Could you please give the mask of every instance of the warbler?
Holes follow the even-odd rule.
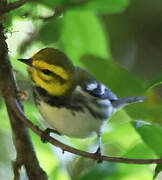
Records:
[[[80,67],[74,66],[69,58],[61,51],[57,49],[51,48],[44,48],[38,52],[28,59],[18,59],[23,63],[27,64],[28,73],[32,81],[33,85],[33,92],[35,101],[38,108],[45,121],[47,121],[52,128],[62,135],[78,138],[85,138],[89,136],[94,133],[96,133],[98,137],[99,141],[98,146],[97,153],[101,154],[101,145],[102,127],[105,121],[109,119],[112,115],[121,108],[131,103],[138,102],[142,102],[146,97],[137,97],[119,98],[107,87],[102,83],[98,81],[89,73],[85,70]]]

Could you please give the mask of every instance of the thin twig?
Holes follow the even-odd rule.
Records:
[[[65,4],[59,7],[57,7],[52,11],[54,12],[53,15],[47,16],[49,17],[45,17],[39,16],[38,18],[43,20],[46,21],[59,17],[61,15],[67,11],[65,10],[68,10],[72,8],[78,7],[87,3],[93,0],[81,0],[79,1],[73,2]]]
[[[25,3],[29,1],[30,0],[18,0],[20,1],[13,2],[8,4],[5,9],[5,11],[4,9],[5,13],[18,8],[25,4]]]
[[[41,136],[43,132],[40,128],[32,123],[25,115],[21,108],[21,107],[18,102],[16,98],[10,98],[10,103],[11,108],[17,117],[20,119],[31,129],[38,135],[41,137]],[[50,137],[52,136],[47,136],[47,142],[49,142],[55,146],[59,147],[60,148],[64,151],[66,151],[83,157],[88,158],[95,160],[98,160],[98,156],[94,153],[84,152],[86,151],[79,150],[70,146],[64,144],[54,138]],[[104,156],[103,154],[102,159],[104,161],[117,162],[121,163],[136,164],[158,164],[162,163],[162,158],[156,159],[134,159],[128,158],[116,157]]]
[[[11,11],[20,7],[25,4],[25,3],[29,1],[30,0],[21,0],[17,1],[11,3],[7,3],[9,4],[0,1],[0,15],[2,15]]]
[[[49,19],[57,17],[63,13],[68,9],[80,6],[85,4],[90,1],[92,0],[82,0],[80,1],[68,3],[59,7],[55,8],[54,10],[54,14],[52,16],[46,17],[38,17],[45,20],[49,20]],[[4,14],[20,7],[26,3],[27,2],[32,1],[30,0],[18,0],[18,1],[3,5],[4,6],[0,8],[0,15]]]

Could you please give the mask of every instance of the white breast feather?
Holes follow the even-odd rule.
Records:
[[[42,115],[49,124],[55,129],[62,134],[65,135],[72,137],[84,138],[91,135],[93,132],[97,132],[98,133],[103,123],[104,122],[98,119],[94,119],[87,109],[84,109],[84,112],[74,112],[63,107],[63,108],[52,107],[50,106],[46,103],[42,101],[41,101],[39,106],[38,107]],[[74,113],[76,114],[74,116],[73,112]]]
[[[74,111],[63,107],[57,108],[59,107],[53,107],[49,105],[43,101],[40,101],[38,107],[39,110],[42,115],[47,122],[55,129],[62,134],[65,135],[72,137],[84,138],[90,135],[94,132],[99,133],[101,129],[101,127],[104,122],[104,121],[98,118],[94,118],[87,108],[83,108],[83,112],[81,111]],[[93,110],[98,113],[112,114],[112,109],[111,102],[107,99],[100,99],[92,96],[87,92],[83,91],[80,86],[77,86],[73,95],[79,96],[80,95],[84,96]],[[101,108],[97,107],[93,102],[94,98],[100,104],[105,105],[105,107]],[[97,84],[92,84],[87,88],[92,89],[98,86],[97,85]],[[102,91],[104,91],[104,87],[103,86]]]

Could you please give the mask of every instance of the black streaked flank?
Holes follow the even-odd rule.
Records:
[[[99,119],[104,120],[108,119],[108,115],[100,111],[103,109],[103,105],[102,104],[98,104],[96,100],[97,100],[95,96],[93,100],[93,96],[91,96],[91,94],[88,95],[92,97],[92,99],[90,99],[86,98],[83,94],[79,93],[77,93],[79,94],[75,96],[75,102],[82,105],[83,107],[87,108],[90,113],[94,118],[98,118]],[[98,108],[99,112],[97,112],[94,108],[93,110],[92,104],[96,106]],[[108,108],[107,106],[105,107],[104,105],[104,108]]]
[[[73,94],[72,99],[71,96],[67,97],[63,96],[59,97],[50,95],[47,91],[42,88],[37,86],[35,89],[36,93],[35,94],[36,103],[39,104],[40,99],[43,99],[43,101],[52,106],[60,108],[64,108],[63,107],[68,109],[71,110],[72,115],[75,116],[75,113],[78,112],[84,112],[85,107],[93,117],[96,118],[103,120],[109,119],[107,113],[103,113],[102,110],[106,108],[107,110],[108,106],[101,104],[97,103],[97,97],[88,92],[88,97],[89,95],[90,99],[80,92],[79,91],[75,91]],[[92,105],[93,104],[98,110],[97,112]],[[41,97],[41,98],[38,97],[42,96]]]

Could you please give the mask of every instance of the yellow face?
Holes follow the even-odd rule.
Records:
[[[46,53],[42,55],[41,51],[32,57],[32,65],[28,66],[28,72],[30,77],[34,83],[35,85],[39,86],[44,89],[50,94],[54,96],[59,96],[67,94],[73,85],[73,77],[74,67],[71,63],[69,59],[66,61],[60,63],[56,62],[54,56],[50,56]],[[58,55],[56,56],[58,62],[59,57],[60,58],[63,58]],[[53,60],[49,59],[49,57],[54,59]],[[47,52],[49,53],[49,48]],[[62,59],[59,60],[62,61]],[[45,48],[44,51],[46,50]],[[65,64],[60,64],[63,63]],[[70,62],[70,67],[69,65]]]

